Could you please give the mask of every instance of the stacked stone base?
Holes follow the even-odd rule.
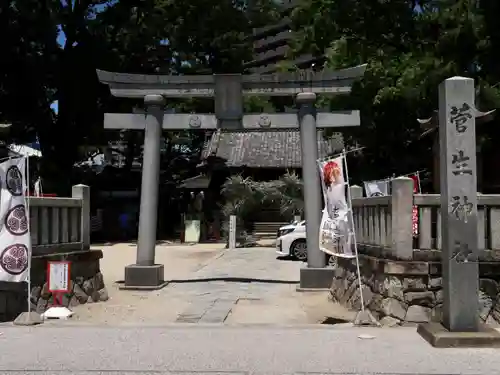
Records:
[[[108,295],[99,266],[99,262],[102,257],[102,251],[96,250],[36,256],[32,257],[31,272],[31,283],[30,298],[31,310],[42,313],[54,303],[54,297],[48,290],[47,277],[47,261],[71,261],[70,291],[62,296],[62,304],[70,308],[82,304],[99,302],[108,300]],[[21,313],[27,311],[28,305],[28,288],[27,283],[14,283],[0,282],[0,322],[12,321]]]
[[[385,326],[411,325],[433,321],[440,322],[442,317],[443,290],[440,263],[436,261],[398,261],[385,259],[359,254],[362,286],[362,293],[365,305],[379,322]],[[500,262],[485,262],[480,264],[480,288],[478,317],[485,323],[496,326],[500,325]],[[360,289],[357,276],[355,260],[339,258],[330,292],[332,300],[354,311],[361,309]]]
[[[70,287],[70,292],[66,293],[62,296],[62,305],[69,308],[88,303],[103,302],[109,299],[107,290],[104,284],[102,273],[98,272],[94,277],[86,279],[78,278],[75,280],[71,280]],[[41,313],[45,312],[54,302],[54,297],[48,290],[48,285],[46,282],[41,286],[36,286],[31,289],[31,296],[30,298],[32,310]]]

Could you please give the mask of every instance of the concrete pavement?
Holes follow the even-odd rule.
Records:
[[[497,349],[434,349],[417,335],[414,328],[385,329],[379,328],[352,328],[329,326],[297,326],[293,327],[263,326],[236,327],[222,326],[174,324],[166,327],[55,327],[43,326],[31,328],[4,326],[0,327],[0,374],[45,374],[70,373],[79,375],[112,374],[227,374],[302,374],[306,373],[363,375],[372,374],[486,374],[491,375],[500,374],[500,356]],[[359,334],[372,335],[373,339],[360,339]]]
[[[277,260],[273,248],[259,248],[228,250],[201,245],[191,246],[160,246],[158,261],[165,262],[166,275],[172,282],[161,291],[145,292],[119,291],[113,281],[123,279],[123,266],[134,261],[134,245],[118,245],[104,249],[102,268],[110,293],[109,302],[77,306],[75,318],[67,321],[48,321],[38,327],[19,327],[8,324],[0,325],[0,374],[52,375],[62,373],[81,375],[136,375],[140,374],[205,375],[221,374],[228,375],[250,374],[263,375],[327,374],[372,375],[376,374],[405,375],[483,374],[500,375],[500,356],[495,349],[434,349],[416,334],[416,328],[383,329],[379,328],[358,328],[346,325],[303,325],[320,321],[329,316],[337,317],[343,312],[328,301],[325,293],[298,293],[294,290],[298,282],[300,262]]]
[[[189,307],[177,318],[178,322],[224,323],[230,315],[229,322],[235,322],[242,321],[246,323],[245,317],[250,318],[244,307],[255,303],[260,303],[262,308],[263,303],[268,306],[279,306],[283,303],[291,307],[286,318],[296,321],[301,319],[306,319],[304,313],[300,308],[295,289],[298,282],[300,264],[297,262],[277,260],[273,248],[250,248],[246,249],[225,250],[215,259],[196,272],[191,274],[185,279],[176,281],[163,291],[167,298],[183,296],[183,299],[189,301]]]
[[[100,264],[110,299],[103,303],[81,305],[74,308],[75,314],[73,320],[85,324],[105,325],[110,324],[140,324],[157,325],[175,321],[176,317],[186,308],[188,302],[182,299],[166,299],[162,291],[120,291],[116,282],[124,280],[124,269],[126,265],[133,264],[136,258],[136,243],[122,243],[105,246],[96,246],[92,248],[103,250],[103,258]],[[165,265],[165,278],[170,279],[179,279],[196,272],[205,265],[224,251],[224,245],[220,244],[207,245],[166,245],[162,244],[156,246],[156,262]]]
[[[121,244],[102,248],[104,256],[101,267],[110,296],[110,300],[104,303],[82,305],[75,308],[76,315],[73,320],[82,324],[99,325],[162,325],[175,322],[181,323],[270,324],[298,324],[315,323],[321,321],[326,317],[343,315],[347,319],[352,318],[351,314],[328,301],[327,293],[296,293],[296,287],[299,281],[299,270],[303,263],[289,260],[278,260],[273,247],[242,248],[230,250],[220,244],[186,245],[157,245],[157,263],[165,263],[165,277],[172,282],[162,290],[149,292],[141,291],[120,291],[114,281],[122,280],[124,267],[135,260],[135,244]]]

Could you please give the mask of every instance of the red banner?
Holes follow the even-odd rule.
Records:
[[[413,206],[412,215],[412,222],[413,236],[418,236],[419,228],[419,215],[418,208],[417,206]],[[419,174],[418,173],[408,176],[413,180],[414,184],[413,191],[414,194],[419,194],[420,192],[420,181]]]
[[[411,175],[408,177],[412,179],[414,183],[413,192],[416,194],[422,193],[420,191],[420,181],[419,174],[417,173],[412,175]]]

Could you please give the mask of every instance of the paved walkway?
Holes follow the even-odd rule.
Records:
[[[289,298],[297,294],[295,289],[298,282],[300,263],[296,262],[276,259],[276,255],[272,248],[249,248],[243,249],[227,250],[214,260],[192,275],[192,278],[175,283],[165,290],[167,297],[182,296],[189,301],[189,307],[179,315],[176,321],[183,322],[222,323],[228,318],[228,322],[237,322],[244,316],[250,317],[253,306],[258,306],[263,311],[262,305],[268,305],[267,314],[275,315],[268,309],[273,306],[282,312],[284,318],[299,320],[304,317],[305,312],[301,311],[298,298]],[[262,320],[265,316],[260,315],[258,320]]]
[[[330,316],[352,318],[346,311],[328,301],[327,293],[296,293],[301,262],[277,259],[274,248],[267,247],[226,250],[223,245],[157,245],[157,263],[165,264],[165,276],[171,283],[162,290],[150,292],[120,291],[115,281],[123,279],[123,270],[125,265],[135,262],[135,244],[121,244],[103,248],[104,257],[101,267],[110,296],[110,300],[104,303],[83,305],[75,308],[76,315],[72,322],[95,325],[160,325],[172,323],[278,324],[298,324],[317,323]]]
[[[385,329],[381,328],[337,328],[329,326],[301,327],[236,327],[190,324],[177,324],[165,327],[52,327],[45,325],[33,328],[9,326],[0,327],[1,374],[26,374],[49,375],[59,374],[94,375],[100,374],[113,375],[165,374],[176,375],[299,375],[311,374],[350,375],[399,374],[403,375],[432,374],[500,375],[500,357],[496,349],[434,349],[417,335],[414,328]]]

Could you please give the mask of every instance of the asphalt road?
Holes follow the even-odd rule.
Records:
[[[417,335],[414,328],[386,329],[325,326],[301,326],[289,327],[267,326],[222,326],[173,324],[161,327],[139,327],[43,326],[31,328],[7,326],[0,326],[0,374],[49,374],[68,373],[80,375],[191,374],[203,375],[274,374],[376,374],[500,374],[500,351],[492,349],[433,349]],[[362,334],[369,337],[360,338]]]

